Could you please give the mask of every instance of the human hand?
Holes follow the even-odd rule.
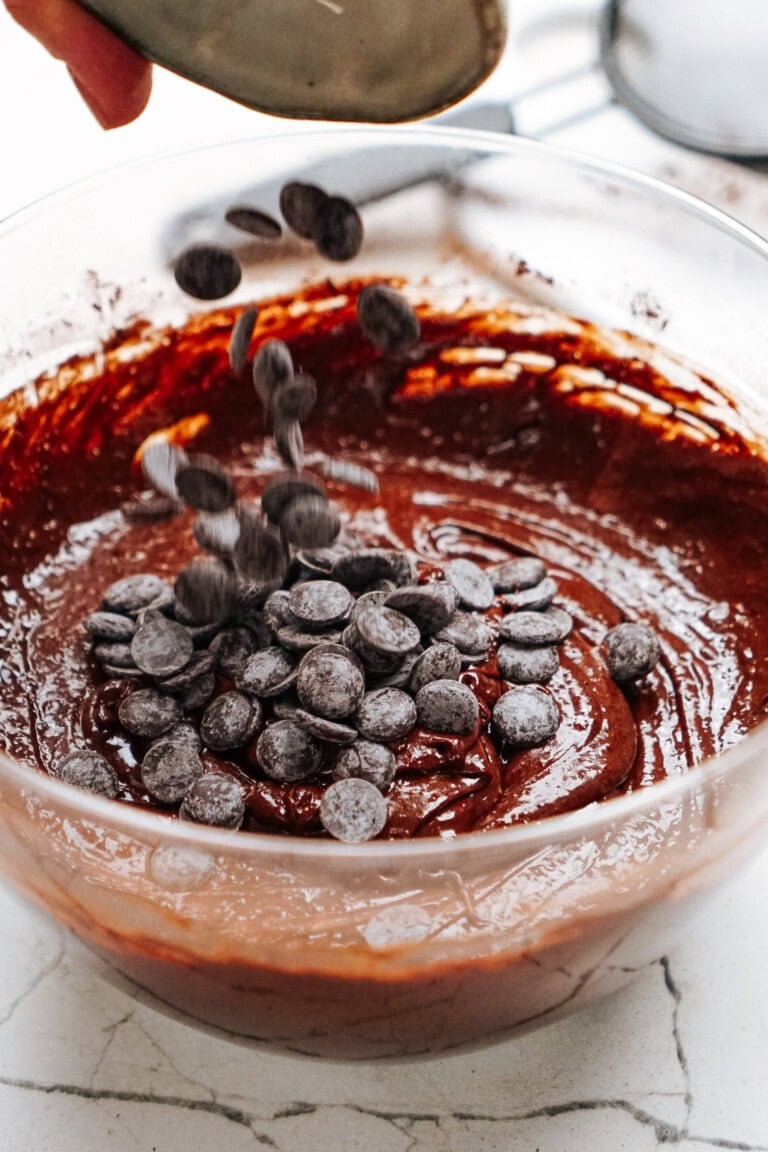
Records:
[[[12,17],[37,39],[55,58],[63,61],[84,100],[102,127],[109,129],[124,125],[135,119],[145,108],[150,96],[152,76],[150,63],[128,46],[104,25],[73,0],[3,0]]]

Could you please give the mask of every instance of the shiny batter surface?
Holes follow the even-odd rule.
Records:
[[[573,614],[576,628],[561,650],[560,668],[549,685],[563,715],[558,734],[542,748],[502,755],[489,732],[489,710],[503,688],[494,659],[461,675],[481,701],[481,728],[469,737],[444,737],[417,730],[397,746],[398,774],[390,792],[386,837],[445,835],[524,822],[580,807],[679,773],[736,742],[763,718],[768,690],[768,465],[760,429],[708,380],[643,342],[551,313],[524,313],[509,305],[414,300],[422,323],[422,343],[404,359],[382,357],[365,342],[354,318],[355,285],[325,283],[296,298],[262,304],[251,352],[267,337],[286,339],[297,367],[317,378],[321,402],[305,429],[308,468],[323,451],[373,467],[382,485],[378,496],[328,485],[358,543],[411,548],[424,571],[460,555],[485,565],[516,555],[539,555],[560,587],[556,603]],[[196,553],[189,516],[158,524],[128,525],[116,508],[139,484],[134,452],[149,432],[174,425],[176,439],[216,455],[232,470],[241,497],[257,496],[267,476],[279,467],[249,379],[232,375],[226,355],[233,314],[223,310],[195,320],[183,331],[158,334],[141,326],[117,336],[100,362],[74,361],[37,386],[34,406],[28,389],[0,404],[0,549],[4,558],[0,612],[0,746],[23,761],[49,769],[72,746],[101,749],[119,772],[125,801],[150,806],[137,772],[142,749],[119,732],[115,716],[126,682],[106,682],[89,658],[82,623],[111,582],[132,572],[153,571],[169,579]],[[265,778],[246,751],[225,760],[206,752],[205,766],[234,773],[247,790],[246,830],[319,835],[320,783],[281,784]],[[661,637],[663,661],[640,687],[619,688],[608,676],[600,648],[606,630],[625,619],[648,621]]]

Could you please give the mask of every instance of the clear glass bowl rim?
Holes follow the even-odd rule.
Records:
[[[319,839],[226,830],[187,823],[94,795],[19,764],[0,752],[0,784],[4,777],[18,789],[18,795],[35,794],[55,807],[75,809],[80,817],[134,835],[166,840],[169,844],[202,849],[254,859],[279,853],[286,857],[322,857],[325,861],[359,858],[369,864],[417,858],[425,862],[450,852],[452,858],[507,848],[531,850],[607,831],[611,828],[735,775],[743,764],[768,751],[768,719],[749,732],[738,744],[685,773],[620,797],[527,824],[445,838],[438,837],[350,844]],[[29,203],[0,221],[0,244],[3,237],[72,199],[130,176],[207,153],[226,152],[290,139],[291,143],[344,142],[357,136],[363,146],[389,142],[412,148],[427,144],[539,159],[595,177],[608,178],[627,188],[676,205],[764,257],[768,281],[768,241],[745,225],[697,197],[656,178],[615,163],[542,141],[484,131],[442,127],[348,126],[317,130],[302,128],[155,153],[72,182]]]

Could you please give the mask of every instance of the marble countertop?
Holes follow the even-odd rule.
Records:
[[[125,982],[104,979],[104,968],[66,935],[0,889],[0,1152],[181,1152],[208,1147],[234,1152],[262,1147],[285,1152],[360,1152],[643,1152],[666,1145],[688,1152],[716,1149],[768,1150],[768,985],[764,969],[768,948],[768,855],[763,855],[704,911],[671,953],[644,968],[625,992],[593,1009],[529,1035],[467,1054],[432,1060],[339,1064],[234,1044],[157,1013],[134,997]],[[175,147],[278,130],[280,125],[166,75],[158,76],[152,106],[138,124],[108,135],[91,122],[63,71],[18,30],[3,11],[0,15],[0,140],[6,163],[0,186],[0,218],[46,191],[120,161]],[[519,104],[518,129],[639,167],[704,197],[768,236],[768,174],[686,152],[653,137],[613,103],[602,79],[589,69],[595,54],[594,0],[518,0],[513,18],[514,48],[482,95],[494,99],[525,92],[567,72],[577,74],[563,116],[560,86]]]

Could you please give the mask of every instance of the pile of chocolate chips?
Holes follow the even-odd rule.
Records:
[[[559,667],[558,649],[574,627],[570,615],[553,604],[558,587],[537,557],[517,557],[484,570],[466,558],[419,576],[412,557],[404,551],[356,546],[341,535],[341,516],[328,499],[322,477],[305,470],[302,425],[314,409],[316,381],[294,370],[289,347],[275,339],[262,342],[251,369],[277,450],[288,469],[269,478],[259,503],[238,501],[234,481],[213,457],[189,454],[159,434],[143,445],[142,470],[153,492],[123,506],[129,520],[153,520],[175,515],[186,508],[195,510],[194,538],[205,553],[178,573],[173,588],[151,573],[126,577],[106,590],[101,607],[85,620],[93,655],[107,677],[138,681],[117,709],[121,726],[142,745],[141,778],[148,795],[186,820],[229,828],[240,828],[245,816],[244,790],[233,776],[204,770],[201,750],[222,753],[247,748],[250,760],[272,781],[326,781],[320,808],[320,820],[330,836],[353,843],[377,837],[387,822],[387,796],[398,766],[392,746],[418,728],[445,735],[468,736],[480,727],[479,700],[460,678],[463,669],[484,663],[495,653],[505,689],[492,710],[491,729],[505,752],[540,746],[556,735],[560,712],[546,685]],[[331,260],[351,260],[362,243],[363,227],[354,205],[308,184],[291,183],[282,190],[280,207],[289,226]],[[384,355],[406,354],[420,339],[419,318],[403,296],[387,284],[370,284],[357,295],[357,316],[365,336]],[[201,300],[225,296],[240,283],[241,269],[229,250],[203,245],[188,249],[176,263],[176,282]],[[612,630],[604,640],[607,664],[615,680],[627,684],[648,675],[659,659],[659,642],[647,625],[627,623]],[[60,779],[113,798],[120,786],[111,764],[95,751],[72,751],[55,766]],[[258,314],[252,307],[240,313],[231,335],[230,362],[235,374],[245,371]],[[226,214],[230,223],[264,239],[279,239],[281,225],[257,209],[237,205]],[[379,482],[370,470],[341,460],[325,459],[325,476],[375,493]]]

